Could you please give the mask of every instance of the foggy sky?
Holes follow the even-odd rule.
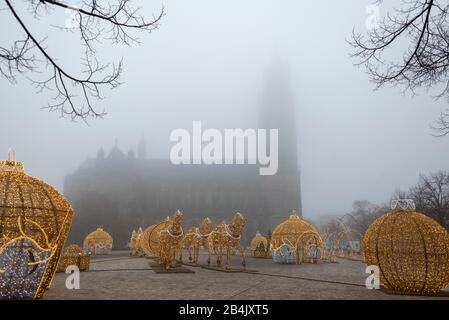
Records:
[[[39,108],[46,105],[52,94],[47,92],[37,95],[26,77],[18,77],[18,84],[10,85],[4,78],[0,78],[0,158],[5,158],[9,145],[15,149],[17,160],[24,160],[26,173],[42,179],[62,190],[65,175],[72,172],[88,157],[94,157],[99,147],[104,147],[107,153],[116,141],[125,154],[131,148],[136,149],[139,140],[143,135],[147,141],[149,157],[167,158],[172,144],[169,140],[170,131],[177,128],[191,129],[193,120],[201,120],[205,128],[232,128],[256,125],[264,81],[264,71],[276,55],[290,66],[296,108],[304,217],[314,218],[322,214],[348,212],[354,200],[364,199],[377,203],[386,202],[397,188],[406,189],[417,182],[419,174],[449,168],[449,138],[438,139],[431,136],[430,126],[446,106],[446,101],[435,101],[424,92],[415,97],[401,95],[401,88],[385,88],[375,91],[363,68],[354,67],[349,54],[351,49],[345,40],[350,37],[353,27],[364,31],[367,5],[372,1],[358,0],[345,1],[325,0],[318,1],[232,0],[223,1],[191,0],[164,0],[167,14],[163,19],[160,29],[150,34],[138,34],[142,44],[131,48],[106,46],[99,51],[101,58],[113,61],[124,55],[123,85],[113,91],[103,90],[106,100],[95,104],[108,112],[104,119],[90,120],[89,125],[60,118],[57,112],[50,113]],[[77,39],[58,30],[48,30],[48,24],[63,24],[67,14],[60,10],[33,23],[33,31],[41,38],[47,35],[49,50],[72,71],[79,71],[79,53]],[[1,46],[17,32],[16,23],[7,11],[0,11]],[[148,16],[158,11],[162,1],[137,1]]]

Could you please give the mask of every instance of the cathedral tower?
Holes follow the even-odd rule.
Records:
[[[302,215],[301,187],[300,180],[300,173],[298,167],[298,153],[295,103],[292,91],[290,75],[288,66],[277,57],[266,70],[260,109],[259,128],[266,129],[278,129],[279,138],[278,145],[278,161],[279,167],[276,175],[262,178],[264,193],[267,199],[265,205],[273,210],[270,214],[288,215],[293,210],[297,211]]]

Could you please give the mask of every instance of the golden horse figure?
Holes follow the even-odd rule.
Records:
[[[242,257],[242,265],[245,269],[246,265],[244,250],[240,242],[242,233],[246,222],[242,214],[237,212],[232,218],[231,223],[227,224],[223,222],[216,227],[210,234],[208,238],[209,246],[209,258],[211,253],[211,249],[213,249],[217,257],[217,266],[221,266],[223,250],[226,250],[226,269],[230,269],[230,260],[231,254],[233,249],[236,249]]]
[[[164,229],[160,233],[160,251],[159,256],[161,263],[165,265],[166,269],[176,267],[176,259],[178,253],[179,255],[179,259],[182,264],[182,251],[184,240],[184,235],[182,225],[183,215],[178,209],[173,215],[169,225]]]
[[[184,244],[185,248],[187,248],[189,253],[189,260],[196,264],[198,263],[199,257],[199,251],[201,247],[208,248],[208,266],[210,263],[211,257],[209,247],[209,243],[208,238],[212,230],[212,222],[210,218],[205,218],[199,227],[193,227],[189,229],[185,237]],[[192,247],[193,249],[193,259],[192,256]]]

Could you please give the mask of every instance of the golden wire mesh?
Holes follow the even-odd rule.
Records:
[[[303,220],[294,212],[287,220],[279,224],[274,230],[272,234],[271,241],[271,246],[272,250],[276,250],[285,244],[297,248],[305,234],[313,234],[317,240],[320,248],[324,248],[322,240],[319,234],[315,228],[310,224]]]
[[[143,236],[141,238],[141,248],[147,256],[159,256],[160,242],[160,232],[165,229],[170,225],[170,220],[166,220],[154,225],[149,227],[143,232]]]
[[[76,265],[80,271],[88,271],[90,263],[90,255],[84,251],[82,247],[74,244],[66,247],[63,251],[58,265],[57,272],[65,272],[66,268],[71,265]]]
[[[97,228],[97,229],[86,236],[83,242],[84,251],[85,250],[92,254],[108,254],[112,248],[113,244],[113,240],[112,236],[101,228]]]
[[[432,219],[411,209],[406,210],[396,209],[382,216],[373,222],[367,230],[363,240],[365,261],[368,266],[372,265],[379,266],[381,286],[388,290],[415,293],[435,293],[449,285],[449,234],[445,229]]]
[[[50,286],[57,267],[58,261],[72,222],[73,210],[62,194],[52,187],[42,181],[24,174],[23,163],[16,161],[9,160],[0,162],[0,256],[6,244],[14,239],[23,238],[24,234],[40,248],[54,248],[54,252],[46,262],[46,266],[33,298],[41,298],[45,292]],[[6,285],[10,290],[14,290],[14,283],[4,283],[0,291],[0,297],[8,295],[5,289]],[[6,263],[4,259],[0,260]]]

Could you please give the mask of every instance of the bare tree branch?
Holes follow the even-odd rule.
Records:
[[[148,21],[139,14],[139,8],[134,8],[129,5],[130,0],[117,0],[115,4],[100,5],[97,0],[82,0],[79,7],[54,0],[29,0],[30,8],[35,17],[40,16],[42,10],[48,12],[50,8],[72,10],[74,14],[73,26],[57,27],[78,33],[85,49],[84,56],[81,64],[84,68],[81,76],[68,72],[64,66],[58,63],[44,44],[45,40],[38,40],[9,0],[5,0],[6,8],[10,11],[25,35],[24,39],[15,41],[10,49],[0,47],[0,74],[11,82],[16,82],[16,75],[31,72],[36,72],[36,66],[43,63],[49,67],[50,74],[43,80],[30,79],[39,92],[46,90],[55,91],[54,102],[48,104],[47,108],[52,111],[59,110],[63,116],[68,114],[72,119],[104,116],[105,110],[99,111],[95,108],[93,101],[103,99],[100,92],[103,87],[115,88],[120,85],[119,78],[122,71],[122,59],[117,63],[101,63],[95,56],[95,44],[100,42],[100,37],[117,44],[131,45],[140,41],[129,31],[136,30],[150,32],[158,28],[160,21],[165,13],[163,6],[160,13]],[[43,60],[38,60],[36,56],[41,56]],[[79,95],[81,104],[76,99]]]
[[[368,31],[367,35],[353,32],[351,43],[354,50],[352,56],[359,59],[359,63],[365,66],[372,81],[379,87],[389,84],[393,86],[400,85],[407,91],[414,93],[417,88],[434,89],[439,90],[435,98],[446,98],[449,102],[449,19],[448,15],[449,1],[445,0],[402,0],[400,8],[395,10],[395,15],[388,14],[380,23],[377,28]],[[449,122],[449,112],[442,112],[439,120],[433,128],[438,131],[437,137],[449,134],[449,129],[447,125]],[[402,58],[397,61],[386,59],[395,46],[401,48],[404,44],[407,48],[403,51]],[[382,4],[383,0],[377,0],[377,4]]]

